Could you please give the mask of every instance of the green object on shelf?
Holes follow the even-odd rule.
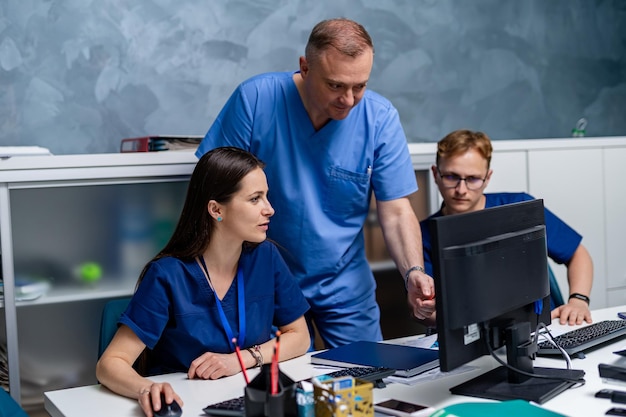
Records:
[[[572,136],[575,137],[584,137],[586,134],[587,119],[585,118],[580,118],[577,122],[575,127],[572,130]]]
[[[99,263],[93,262],[86,262],[78,266],[78,275],[81,280],[88,283],[92,283],[100,280],[102,276],[102,269]]]

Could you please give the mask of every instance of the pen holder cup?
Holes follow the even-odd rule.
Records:
[[[342,377],[333,379],[319,380],[314,384],[315,417],[374,417],[373,398],[373,384],[370,382],[350,377]]]
[[[296,397],[296,383],[290,378],[279,370],[278,375],[278,389],[276,394],[271,394],[271,364],[266,364],[262,366],[261,371],[245,388],[245,413],[246,417],[298,417]]]

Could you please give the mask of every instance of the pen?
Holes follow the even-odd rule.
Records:
[[[277,330],[276,335],[276,341],[274,349],[274,355],[272,359],[271,368],[271,393],[275,396],[278,392],[278,364],[279,358],[280,340],[280,336],[281,332]]]
[[[370,164],[367,168],[367,172],[366,170],[368,176],[371,176],[372,172],[372,167]]]
[[[274,354],[272,358],[270,369],[270,377],[271,393],[272,395],[276,395],[278,391],[277,380],[277,370],[276,351],[276,347],[274,347]]]
[[[237,339],[233,337],[232,341],[235,346],[235,351],[245,380],[246,384],[249,384],[249,378],[247,374],[246,368],[243,362],[243,361],[239,347],[237,344]]]
[[[280,339],[281,332],[278,329],[276,332],[276,360],[277,364],[279,360]]]

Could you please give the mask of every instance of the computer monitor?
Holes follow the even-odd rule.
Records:
[[[531,335],[539,323],[550,324],[549,282],[543,200],[531,200],[462,214],[433,218],[429,224],[433,241],[433,265],[436,295],[437,328],[441,371],[450,371],[481,356],[490,354],[501,346],[506,346],[506,364],[513,368],[501,366],[451,389],[452,393],[496,400],[523,399],[541,404],[580,381],[584,375],[584,371],[549,368],[534,368],[532,361],[537,348],[536,341]]]

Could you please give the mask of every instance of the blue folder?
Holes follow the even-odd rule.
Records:
[[[372,367],[383,367],[397,370],[394,375],[408,377],[425,372],[439,366],[439,354],[438,350],[401,345],[363,341],[359,341],[311,355],[311,364],[345,367],[363,366]]]

